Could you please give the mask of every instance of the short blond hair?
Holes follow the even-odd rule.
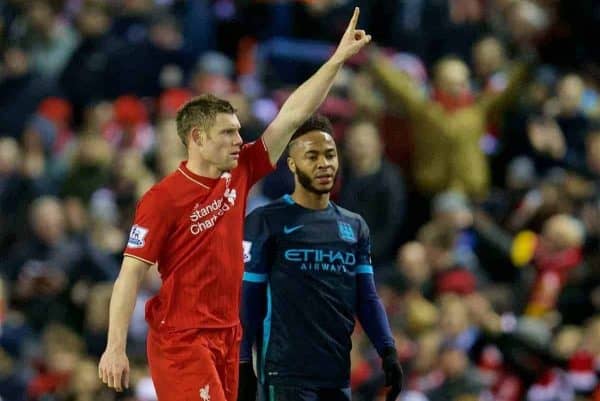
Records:
[[[227,101],[210,94],[205,94],[190,100],[179,109],[176,116],[177,129],[177,133],[184,145],[187,146],[188,142],[188,135],[192,128],[199,126],[207,132],[215,122],[217,114],[221,113],[230,114],[236,113],[236,109]]]

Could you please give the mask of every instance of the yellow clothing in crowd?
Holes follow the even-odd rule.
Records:
[[[528,68],[527,64],[519,64],[511,71],[509,82],[505,90],[494,94],[483,94],[473,104],[454,111],[447,111],[437,102],[425,99],[417,86],[407,74],[395,68],[385,56],[381,55],[373,60],[372,67],[375,75],[381,82],[391,100],[399,102],[405,110],[412,124],[415,148],[412,163],[413,175],[419,190],[426,194],[432,194],[451,189],[462,191],[472,197],[479,198],[487,194],[490,178],[488,162],[480,146],[480,139],[484,135],[490,117],[499,115],[516,96],[527,75]]]

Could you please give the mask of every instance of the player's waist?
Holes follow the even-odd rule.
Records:
[[[147,302],[145,310],[145,314],[146,320],[151,328],[158,331],[173,331],[204,328],[209,329],[227,328],[235,326],[239,324],[239,307],[235,305],[226,306],[222,304],[214,304],[202,302],[192,302],[185,304],[175,304],[165,303],[157,296]]]
[[[276,385],[305,387],[314,388],[312,387],[333,388],[347,388],[350,384],[350,369],[336,376],[325,377],[315,374],[311,374],[306,372],[297,374],[293,373],[284,373],[273,375],[268,372],[265,376],[265,384],[270,385]]]
[[[350,360],[350,345],[338,344],[330,351],[325,351],[326,344],[307,344],[303,347],[297,342],[288,342],[286,349],[279,349],[276,345],[280,341],[275,341],[268,346],[264,368],[265,378],[286,378],[299,381],[305,380],[312,383],[329,384],[340,384],[349,378],[351,365]],[[297,351],[289,351],[290,348]]]
[[[168,322],[165,320],[158,320],[146,315],[146,320],[149,326],[149,328],[158,333],[175,332],[196,329],[228,329],[240,325],[239,319],[223,319],[219,320],[215,319],[197,319],[186,321],[178,321],[171,318]]]

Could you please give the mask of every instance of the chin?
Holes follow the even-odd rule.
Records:
[[[225,171],[229,171],[237,167],[239,163],[238,161],[234,161],[229,163],[225,165],[224,164],[223,170]]]
[[[321,194],[324,194],[332,192],[333,186],[313,186],[313,188]]]

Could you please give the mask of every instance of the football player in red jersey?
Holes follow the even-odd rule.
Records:
[[[179,168],[149,190],[139,202],[119,276],[115,283],[111,300],[108,342],[99,364],[99,377],[110,387],[120,391],[129,386],[129,363],[125,352],[127,332],[140,283],[150,265],[157,263],[162,280],[161,290],[146,304],[146,318],[149,324],[147,352],[151,375],[160,401],[236,401],[237,390],[240,338],[239,307],[243,268],[242,240],[244,215],[247,193],[253,184],[270,171],[285,149],[292,134],[322,103],[343,63],[372,40],[365,31],[356,29],[359,12],[357,7],[335,52],[319,70],[293,92],[260,139],[253,143],[243,144],[239,132],[240,124],[233,108],[229,103],[210,95],[201,96],[188,102],[177,114],[177,131],[188,151],[188,159],[180,164]]]

